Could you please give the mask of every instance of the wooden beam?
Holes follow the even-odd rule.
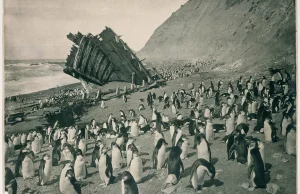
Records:
[[[81,63],[81,64],[80,68],[83,73],[85,73],[86,66],[88,65],[88,61],[91,53],[90,51],[93,49],[93,45],[91,41],[90,40],[84,52],[83,59]]]
[[[96,77],[97,77],[97,72],[99,71],[101,64],[101,62],[104,56],[105,58],[105,55],[100,51],[102,50],[99,50],[99,54],[97,56],[95,61],[95,65],[93,65],[91,75],[92,75]]]
[[[111,61],[107,60],[107,62],[104,69],[101,71],[100,71],[98,75],[102,74],[101,75],[100,77],[99,78],[98,76],[99,80],[103,80],[103,76],[104,76],[107,70],[111,64]]]
[[[89,74],[90,76],[93,67],[96,65],[96,59],[99,52],[101,52],[96,48],[98,47],[95,47],[92,52],[91,55],[89,62],[87,66],[87,74]]]
[[[88,39],[85,37],[84,36],[80,42],[79,48],[77,53],[76,56],[74,63],[73,68],[77,70],[80,66],[82,58],[83,53],[84,55],[85,48],[88,42]]]

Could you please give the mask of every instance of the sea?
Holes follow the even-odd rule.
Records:
[[[67,85],[80,82],[78,80],[68,75],[63,72],[65,61],[64,59],[37,59],[33,60],[5,60],[4,63],[5,93],[5,97],[15,96],[16,95],[27,94],[40,91],[45,90],[59,86]]]

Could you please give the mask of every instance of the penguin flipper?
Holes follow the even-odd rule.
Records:
[[[229,150],[228,156],[228,160],[233,159],[235,159],[234,154],[235,149],[235,145],[232,145],[230,149]]]

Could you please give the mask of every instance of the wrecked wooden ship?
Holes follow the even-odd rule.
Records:
[[[110,28],[106,27],[101,33],[95,36],[91,34],[84,35],[79,32],[76,34],[71,33],[66,37],[75,43],[71,49],[70,55],[68,55],[65,67],[64,72],[72,76],[72,77],[102,86],[108,83],[114,81],[131,83],[139,85],[143,83],[152,83],[156,79],[157,75],[153,76],[153,70],[150,71],[144,67],[142,62],[122,39]]]

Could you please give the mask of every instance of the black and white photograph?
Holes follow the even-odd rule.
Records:
[[[11,194],[193,194],[297,194],[296,79],[296,30],[296,0],[80,0],[3,0],[3,111],[2,135],[3,159],[3,187],[0,193]]]

